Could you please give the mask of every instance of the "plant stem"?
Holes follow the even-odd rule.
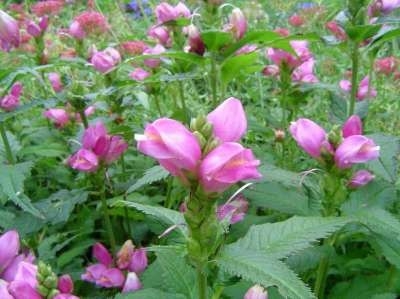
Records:
[[[196,270],[197,272],[197,279],[199,295],[199,299],[207,299],[207,277],[206,273],[205,273],[202,265],[198,265]]]
[[[5,129],[4,124],[1,120],[0,122],[0,132],[4,145],[4,147],[7,159],[10,164],[15,164],[15,162],[10,145]]]
[[[349,117],[354,114],[355,105],[357,92],[358,88],[358,75],[359,59],[359,55],[358,44],[354,43],[351,54],[352,64],[352,73],[351,82],[352,86],[351,87],[351,93],[350,104],[348,114]]]
[[[212,101],[214,108],[217,104],[217,69],[215,59],[213,56],[211,59],[211,68],[210,81],[212,93]]]
[[[79,111],[79,114],[80,116],[85,129],[89,128],[88,127],[88,121],[85,113],[82,109],[82,111]]]
[[[179,89],[179,93],[181,101],[182,107],[182,108],[186,114],[187,110],[187,109],[185,101],[184,90],[183,85],[181,81],[178,81]]]
[[[101,187],[100,195],[101,199],[101,206],[102,208],[105,221],[106,230],[108,235],[112,251],[115,255],[116,251],[116,244],[115,237],[113,231],[109,213],[106,199],[105,188],[105,182],[103,181],[104,177],[104,171],[102,171],[101,180],[99,180],[99,183]]]
[[[325,291],[326,280],[327,278],[327,274],[329,266],[329,260],[327,257],[323,257],[320,262],[318,268],[317,273],[317,277],[314,289],[314,293],[315,293],[318,299],[323,299]]]
[[[160,117],[162,117],[162,111],[160,106],[159,99],[157,94],[154,94],[154,98],[157,110],[159,113]]]

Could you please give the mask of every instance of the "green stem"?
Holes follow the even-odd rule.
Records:
[[[15,164],[15,162],[10,145],[5,129],[4,124],[1,120],[0,122],[0,132],[4,145],[6,155],[7,159],[10,164]]]
[[[101,187],[100,195],[101,199],[101,206],[103,213],[103,214],[105,221],[105,225],[112,251],[115,255],[116,251],[116,244],[115,237],[113,232],[112,225],[108,209],[106,198],[105,182],[103,181],[104,177],[102,174],[101,178],[102,178],[100,182],[99,183]],[[101,173],[104,174],[104,172]]]
[[[187,110],[187,109],[185,101],[184,90],[183,85],[181,81],[178,81],[179,89],[179,93],[181,101],[182,107],[182,108],[186,114]]]
[[[197,279],[199,295],[199,299],[207,299],[207,276],[204,270],[202,265],[198,265],[196,270],[197,274]]]
[[[160,106],[159,99],[157,94],[154,94],[154,98],[157,110],[159,113],[159,114],[161,118],[163,114]]]
[[[327,275],[329,267],[329,261],[328,257],[323,257],[320,262],[318,268],[317,273],[317,277],[314,289],[314,293],[315,293],[318,299],[323,299],[324,297],[326,283]]]
[[[359,53],[358,44],[354,43],[351,54],[352,64],[352,70],[351,85],[352,83],[351,90],[350,105],[349,107],[348,116],[350,116],[354,114],[355,105],[356,101],[356,97],[358,88],[358,78],[359,58]]]
[[[85,129],[89,128],[88,127],[88,121],[85,113],[82,109],[80,112],[79,110],[79,114],[80,116]]]
[[[211,83],[210,81],[212,93],[212,101],[214,108],[217,104],[217,69],[215,59],[213,56],[211,59],[211,72],[210,77]]]

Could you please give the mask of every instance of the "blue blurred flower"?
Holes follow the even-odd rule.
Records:
[[[126,11],[132,13],[132,14],[135,19],[139,19],[143,17],[138,1],[134,0],[133,0],[127,4],[126,5]],[[148,0],[141,0],[141,4],[143,9],[143,13],[148,16],[152,14],[152,10],[149,6],[149,4]]]
[[[316,6],[316,3],[312,2],[302,2],[297,4],[297,9],[308,9],[312,8]]]

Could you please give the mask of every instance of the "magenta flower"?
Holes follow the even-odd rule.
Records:
[[[293,15],[289,17],[288,22],[291,26],[296,27],[301,27],[304,23],[304,18],[297,14],[293,14]]]
[[[96,70],[104,74],[105,74],[113,70],[121,61],[121,57],[119,53],[116,49],[109,47],[102,51],[97,52],[92,56],[91,61],[91,62]]]
[[[189,18],[191,15],[190,11],[186,6],[186,5],[181,2],[180,2],[174,7],[169,4],[165,2],[161,2],[163,3],[158,4],[155,9],[155,13],[157,20],[158,24],[166,22],[175,20],[179,18]]]
[[[229,23],[223,28],[227,31],[231,31],[236,39],[240,39],[243,37],[247,30],[247,22],[246,18],[243,13],[239,8],[234,8],[232,11],[231,15],[229,17]]]
[[[98,156],[91,151],[83,148],[81,149],[80,149],[74,154],[69,158],[67,162],[70,167],[77,170],[85,172],[93,172],[97,170],[99,166]]]
[[[116,160],[128,149],[128,145],[127,143],[122,137],[118,136],[109,136],[109,146],[106,154],[102,157],[106,163],[106,164],[110,164]]]
[[[138,274],[140,274],[147,268],[148,262],[146,251],[144,248],[139,248],[133,250],[129,266],[129,270],[134,272]]]
[[[222,205],[217,208],[217,218],[221,221],[225,219],[231,224],[234,224],[243,220],[244,216],[245,216],[248,209],[248,203],[244,197],[242,196],[237,196],[237,197],[233,199],[233,200]]]
[[[66,275],[63,275],[58,278],[58,282],[57,286],[58,290],[62,293],[69,294],[73,292],[74,285],[70,275],[68,274],[64,274]]]
[[[48,16],[45,16],[41,17],[37,25],[34,21],[29,21],[27,27],[27,31],[31,36],[36,37],[43,35],[46,30],[48,26],[48,22],[49,20]]]
[[[135,80],[138,81],[142,81],[146,79],[146,78],[150,76],[150,73],[145,70],[141,68],[136,68],[130,73],[130,77]]]
[[[220,141],[225,142],[235,142],[239,140],[243,136],[246,131],[247,127],[247,118],[240,100],[231,97],[222,102],[218,107],[208,114],[207,119],[213,126],[213,133]]]
[[[0,274],[2,274],[5,269],[11,264],[13,260],[17,255],[18,254],[20,245],[18,232],[14,230],[13,230],[3,233],[0,237]]]
[[[147,48],[147,49],[143,51],[143,55],[158,55],[163,53],[166,51],[164,47],[162,45],[158,44],[155,47],[151,48]],[[159,58],[149,58],[144,60],[144,64],[149,67],[152,68],[156,68],[160,65],[161,61]]]
[[[122,287],[124,283],[125,279],[124,275],[123,275],[122,271],[116,268],[109,268],[105,270],[100,274],[100,277],[95,283],[100,286],[107,288],[118,287]]]
[[[61,79],[59,74],[55,72],[53,72],[48,74],[48,78],[51,84],[54,91],[58,93],[59,92],[61,92],[63,88],[63,83],[62,85]]]
[[[360,163],[364,163],[379,158],[379,153],[380,147],[375,145],[374,141],[362,135],[351,135],[343,140],[342,142],[336,150],[335,154],[335,158],[336,166],[342,169],[351,167],[354,164]]]
[[[107,131],[103,123],[99,122],[98,122],[94,125],[92,125],[87,128],[84,132],[82,139],[82,144],[83,148],[92,150],[96,155],[101,155],[106,153],[108,149]]]
[[[14,280],[20,263],[22,262],[33,263],[35,259],[35,257],[32,252],[28,252],[27,254],[20,254],[14,258],[10,264],[7,267],[1,274],[1,278],[6,281],[10,282]]]
[[[366,170],[359,170],[352,176],[348,184],[349,187],[354,188],[362,187],[362,186],[366,185],[376,177],[373,174]]]
[[[19,106],[20,102],[20,98],[23,88],[22,84],[19,82],[15,82],[17,83],[14,83],[8,95],[7,95],[1,99],[0,100],[0,106],[3,110],[8,111],[12,111],[16,109]]]
[[[43,116],[53,121],[56,126],[56,127],[61,128],[65,126],[69,121],[69,115],[66,110],[59,108],[53,108],[46,110],[43,114]]]
[[[299,146],[310,155],[315,158],[319,158],[321,154],[322,149],[328,146],[327,135],[324,129],[312,121],[304,118],[299,118],[296,122],[292,122],[290,126],[289,130],[292,136],[296,141]]]
[[[187,171],[195,173],[197,168],[198,162],[201,157],[201,150],[197,138],[182,124],[174,120],[166,118],[161,118],[146,126],[144,135],[135,135],[135,138],[138,142],[137,146],[139,151],[154,158],[167,170],[173,175],[181,177],[185,182],[186,180],[183,171]]]
[[[3,11],[1,9],[0,11],[0,45],[3,50],[8,51],[13,47],[18,47],[20,42],[20,36],[18,22],[9,15]]]
[[[400,1],[398,0],[375,0],[369,5],[368,10],[368,15],[371,17],[379,16],[380,13],[386,15],[390,13],[396,9],[400,7]]]
[[[98,242],[94,244],[92,248],[92,254],[99,262],[107,267],[111,266],[113,259],[111,255],[104,245]]]
[[[134,272],[129,272],[125,281],[122,291],[122,293],[131,292],[133,292],[142,288],[142,285],[136,273]]]
[[[94,264],[87,267],[85,273],[81,275],[81,279],[85,281],[96,283],[101,277],[102,273],[108,268],[105,265],[97,263],[98,264]]]
[[[199,55],[203,55],[205,51],[205,45],[201,37],[200,32],[198,28],[192,24],[185,27],[185,33],[187,34],[188,38],[188,51]]]
[[[165,47],[171,47],[172,43],[172,41],[171,37],[167,28],[163,26],[159,26],[155,25],[150,28],[148,32],[148,36],[155,39],[162,45]]]
[[[36,288],[38,284],[36,276],[37,276],[37,266],[31,263],[23,261],[21,261],[18,265],[16,275],[15,273],[14,281],[21,281],[27,284],[33,288],[35,289]]]
[[[296,82],[312,83],[316,83],[319,81],[318,80],[314,74],[314,68],[315,60],[312,58],[303,63],[294,70],[292,74],[292,80]]]
[[[308,48],[308,44],[307,41],[290,41],[290,43],[297,56],[295,56],[290,53],[283,50],[271,48],[267,49],[267,57],[275,64],[279,66],[283,64],[287,65],[290,69],[294,69],[311,58],[312,58],[312,55]]]
[[[342,128],[342,135],[345,139],[346,138],[352,135],[362,135],[362,122],[358,115],[353,115],[347,119]]]
[[[36,291],[35,287],[33,287],[27,283],[23,281],[19,280],[16,280],[9,283],[8,289],[10,293],[13,297],[11,298],[18,299],[28,299],[26,298],[33,299],[42,299],[42,296]]]
[[[376,97],[377,93],[376,89],[373,89],[375,88],[369,86],[369,76],[365,76],[361,81],[356,95],[356,100],[361,101],[367,98],[368,97]],[[350,81],[348,80],[341,80],[339,84],[342,90],[349,92],[351,91],[352,85]]]
[[[255,285],[249,289],[244,296],[244,298],[242,299],[268,299],[268,295],[266,290],[262,287],[259,285]]]
[[[243,146],[237,143],[231,142],[225,142],[213,150],[205,157],[200,166],[199,172],[201,184],[206,192],[221,192],[225,190],[230,186],[242,180],[253,179],[257,179],[261,178],[261,174],[258,172],[257,167],[260,163],[260,161],[255,159],[251,150],[243,148]]]
[[[78,21],[73,21],[70,25],[69,30],[69,34],[73,37],[78,40],[83,40],[86,36],[86,34],[83,28]]]

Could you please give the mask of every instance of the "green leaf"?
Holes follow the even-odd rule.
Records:
[[[220,50],[223,47],[233,42],[232,34],[226,32],[220,31],[206,31],[201,33],[201,38],[203,41],[207,49],[212,52],[216,52]]]
[[[24,181],[26,177],[30,172],[33,165],[31,162],[22,163],[13,165],[3,165],[0,174],[0,187],[2,191],[8,198],[10,200],[24,211],[29,213],[36,217],[44,219],[44,217],[38,209],[34,207],[30,200],[24,193]]]
[[[168,293],[164,292],[160,290],[149,288],[151,289],[147,289],[136,291],[132,293],[120,293],[118,294],[113,298],[118,299],[170,299],[185,299],[186,297],[180,294]]]
[[[382,34],[380,34],[374,38],[372,42],[370,43],[368,47],[371,48],[379,47],[384,43],[400,36],[400,29],[396,28],[398,29],[392,29],[387,31]]]
[[[217,259],[216,261],[222,270],[231,274],[239,276],[254,283],[260,284],[265,287],[276,286],[282,296],[294,299],[304,299],[315,298],[315,297],[308,287],[299,279],[295,273],[291,270],[281,261],[268,257],[262,252],[251,249],[251,250],[239,248],[225,248]]]
[[[263,66],[259,62],[258,53],[254,52],[248,54],[233,56],[225,60],[221,67],[221,78],[222,82],[226,85],[233,79],[241,75],[247,75],[261,70]]]
[[[115,203],[116,206],[120,205],[134,208],[146,214],[153,216],[162,222],[170,226],[176,225],[177,230],[181,232],[183,235],[187,235],[187,231],[184,218],[182,214],[176,211],[159,206],[155,206],[145,205],[134,202],[120,200]]]
[[[324,238],[336,231],[350,221],[347,219],[336,217],[299,217],[295,216],[285,221],[276,223],[269,223],[252,226],[247,234],[236,242],[227,246],[226,248],[246,250],[250,251],[255,250],[263,253],[269,257],[277,259],[285,258],[292,254],[310,246],[311,244],[319,239]]]
[[[153,167],[145,171],[145,172],[144,176],[137,180],[135,184],[130,187],[127,191],[127,193],[131,193],[135,191],[141,187],[166,178],[169,174],[167,170],[166,170],[162,167],[158,165],[157,165]]]
[[[381,28],[380,24],[376,25],[359,25],[346,27],[345,30],[350,39],[357,43],[365,40],[373,36],[378,33],[378,32]]]
[[[374,247],[378,247],[379,251],[377,252],[381,252],[388,262],[400,269],[400,241],[392,238],[388,238],[380,235],[374,235],[372,241],[376,241],[376,246]]]

